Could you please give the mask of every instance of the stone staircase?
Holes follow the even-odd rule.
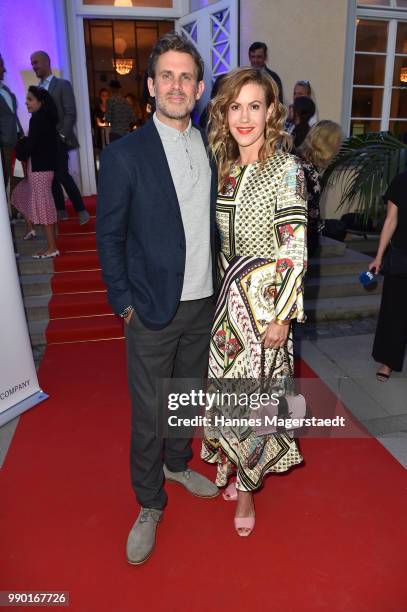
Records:
[[[345,244],[323,237],[319,255],[309,261],[308,273],[306,277],[305,308],[308,320],[314,322],[361,318],[374,315],[378,312],[380,303],[381,279],[375,288],[367,290],[360,285],[358,278],[359,273],[366,269],[371,257],[348,248]],[[13,227],[16,249],[20,254],[18,261],[22,291],[26,310],[30,334],[33,346],[46,344],[45,331],[49,321],[48,304],[51,297],[51,279],[54,273],[52,261],[33,260],[31,254],[42,248],[46,244],[39,228],[37,232],[38,236],[37,240],[24,242],[22,238],[24,231],[24,222],[17,222]]]
[[[368,263],[372,260],[371,256],[349,249],[346,244],[322,236],[320,250],[317,256],[310,259],[305,285],[305,309],[308,321],[328,321],[361,318],[377,314],[380,306],[382,278],[378,276],[378,283],[372,287],[365,288],[359,283],[358,274],[367,269]]]

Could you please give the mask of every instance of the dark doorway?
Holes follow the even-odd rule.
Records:
[[[145,79],[148,58],[152,47],[159,38],[167,32],[174,29],[174,21],[95,19],[84,19],[84,26],[88,84],[92,120],[96,170],[98,170],[98,160],[100,149],[109,142],[109,126],[97,119],[98,111],[101,117],[99,93],[102,89],[109,89],[110,81],[115,80],[119,81],[124,96],[130,95],[128,99],[133,106],[138,126],[146,120]]]

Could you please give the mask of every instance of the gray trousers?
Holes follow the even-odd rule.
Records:
[[[134,311],[129,324],[125,326],[129,388],[131,397],[132,409],[130,463],[132,484],[138,503],[143,507],[163,509],[166,504],[167,496],[163,487],[164,482],[163,463],[170,470],[175,472],[184,471],[192,454],[190,439],[173,437],[165,439],[157,432],[157,414],[161,414],[163,404],[160,389],[160,380],[169,378],[180,379],[184,378],[195,379],[203,378],[207,373],[210,333],[213,321],[214,306],[212,297],[203,299],[180,302],[177,313],[168,326],[161,330],[150,330],[143,325]]]

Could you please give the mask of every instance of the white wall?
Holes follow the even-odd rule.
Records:
[[[283,82],[285,101],[291,102],[294,83],[298,80],[309,80],[313,89],[319,112],[319,118],[327,118],[341,122],[342,94],[344,79],[344,66],[348,0],[240,0],[240,20],[241,24],[240,49],[241,65],[248,65],[247,49],[254,40],[266,42],[269,49],[269,66],[278,73]]]
[[[37,84],[38,80],[32,70],[29,56],[36,50],[44,50],[50,55],[54,72],[63,76],[67,74],[68,62],[66,47],[66,33],[64,28],[63,9],[63,0],[30,0],[29,4],[26,0],[0,0],[1,15],[0,20],[0,52],[4,60],[7,70],[4,80],[17,97],[18,103],[18,113],[24,129],[28,129],[29,115],[25,107],[25,97],[28,86]]]

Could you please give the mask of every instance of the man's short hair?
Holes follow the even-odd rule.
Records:
[[[48,53],[44,51],[40,50],[38,51],[36,51],[31,54],[31,58],[33,55],[37,55],[37,54],[42,56],[45,57],[45,58],[50,65],[51,63],[51,59]]]
[[[163,54],[169,51],[175,51],[189,54],[194,60],[197,70],[197,80],[202,82],[204,73],[204,63],[202,58],[194,45],[184,36],[176,32],[169,32],[158,40],[154,46],[149,57],[148,64],[148,76],[154,79],[155,77],[156,65],[159,57]]]
[[[264,50],[265,57],[267,57],[267,54],[268,50],[267,45],[263,42],[255,42],[251,44],[249,48],[249,54],[261,49]]]

